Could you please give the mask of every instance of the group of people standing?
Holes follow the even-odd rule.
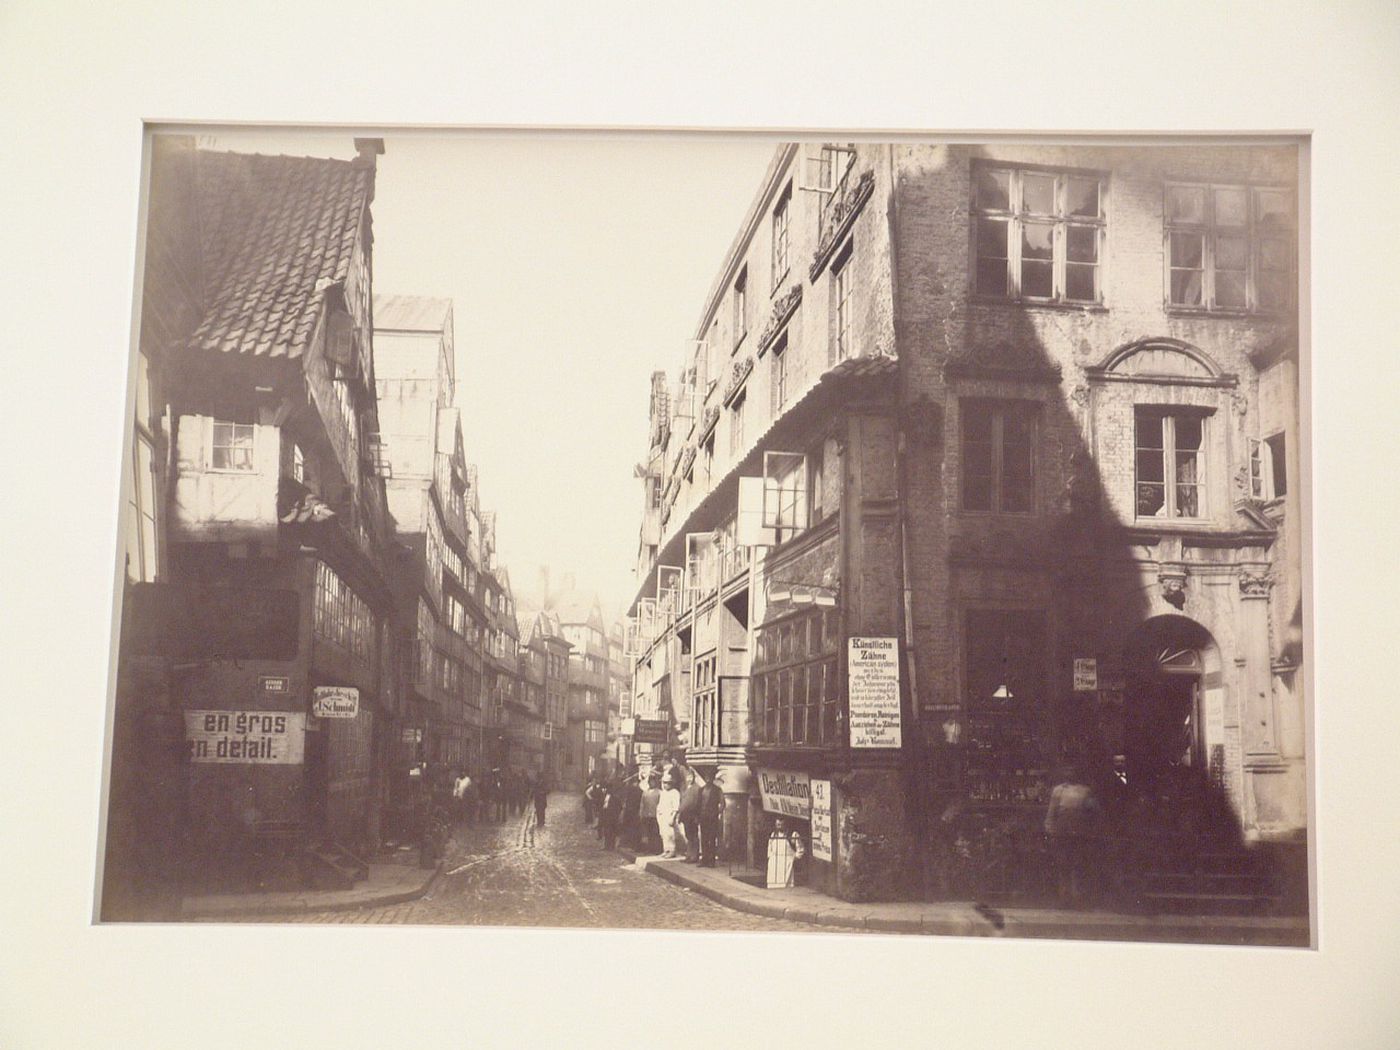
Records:
[[[615,772],[611,778],[591,778],[583,791],[584,824],[597,827],[604,849],[615,849],[619,841],[640,854],[659,854],[662,859],[680,858],[703,867],[716,866],[725,798],[716,773],[706,779],[697,769],[686,767],[666,752],[649,768]]]
[[[492,768],[473,777],[463,768],[452,782],[453,805],[460,822],[468,826],[479,821],[485,823],[501,823],[510,818],[522,816],[528,804],[534,803],[536,826],[544,827],[548,793],[548,787],[543,776],[523,770]]]

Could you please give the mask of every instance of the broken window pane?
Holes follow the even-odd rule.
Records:
[[[1066,214],[1072,216],[1098,217],[1100,213],[1099,206],[1099,183],[1097,179],[1071,178],[1066,179]]]
[[[1200,224],[1205,222],[1204,190],[1199,187],[1169,187],[1167,197],[1167,219],[1173,223]]]
[[[984,169],[978,172],[976,196],[978,205],[982,209],[1006,211],[1010,209],[1010,171],[993,171]]]
[[[1022,175],[1022,206],[1025,213],[1039,215],[1055,215],[1055,176],[1027,173]]]
[[[1028,223],[1023,226],[1022,247],[1022,260],[1033,259],[1053,259],[1053,226],[1046,224],[1034,224]]]
[[[1095,226],[1068,226],[1066,230],[1067,248],[1067,260],[1071,262],[1090,263],[1097,262],[1098,252],[1098,232]]]

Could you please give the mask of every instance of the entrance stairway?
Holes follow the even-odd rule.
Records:
[[[358,882],[368,877],[368,864],[337,842],[329,841],[307,847],[304,854],[304,875],[307,886],[313,889],[351,889]]]
[[[1280,878],[1267,858],[1242,846],[1191,853],[1171,850],[1157,852],[1136,872],[1127,876],[1123,888],[1137,909],[1148,913],[1210,915],[1274,914],[1283,910],[1284,895]]]

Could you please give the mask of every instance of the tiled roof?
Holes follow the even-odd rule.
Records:
[[[397,295],[375,294],[373,302],[375,328],[387,330],[437,332],[442,330],[452,310],[453,303],[451,299],[409,295]]]
[[[196,154],[196,179],[207,310],[190,341],[193,348],[271,357],[298,357],[305,351],[313,333],[321,298],[317,285],[347,278],[361,217],[372,192],[374,169],[357,161],[201,151]]]

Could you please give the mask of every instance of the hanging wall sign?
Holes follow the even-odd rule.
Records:
[[[315,687],[313,691],[312,706],[314,715],[319,718],[354,718],[358,715],[359,690],[352,687],[335,687]]]
[[[1099,688],[1097,659],[1092,658],[1075,658],[1073,662],[1073,691],[1078,692],[1093,692]]]
[[[851,637],[848,644],[848,691],[850,746],[854,748],[901,748],[900,688],[897,639],[889,637]]]
[[[811,817],[811,803],[808,773],[758,769],[757,776],[764,811],[805,820]]]

